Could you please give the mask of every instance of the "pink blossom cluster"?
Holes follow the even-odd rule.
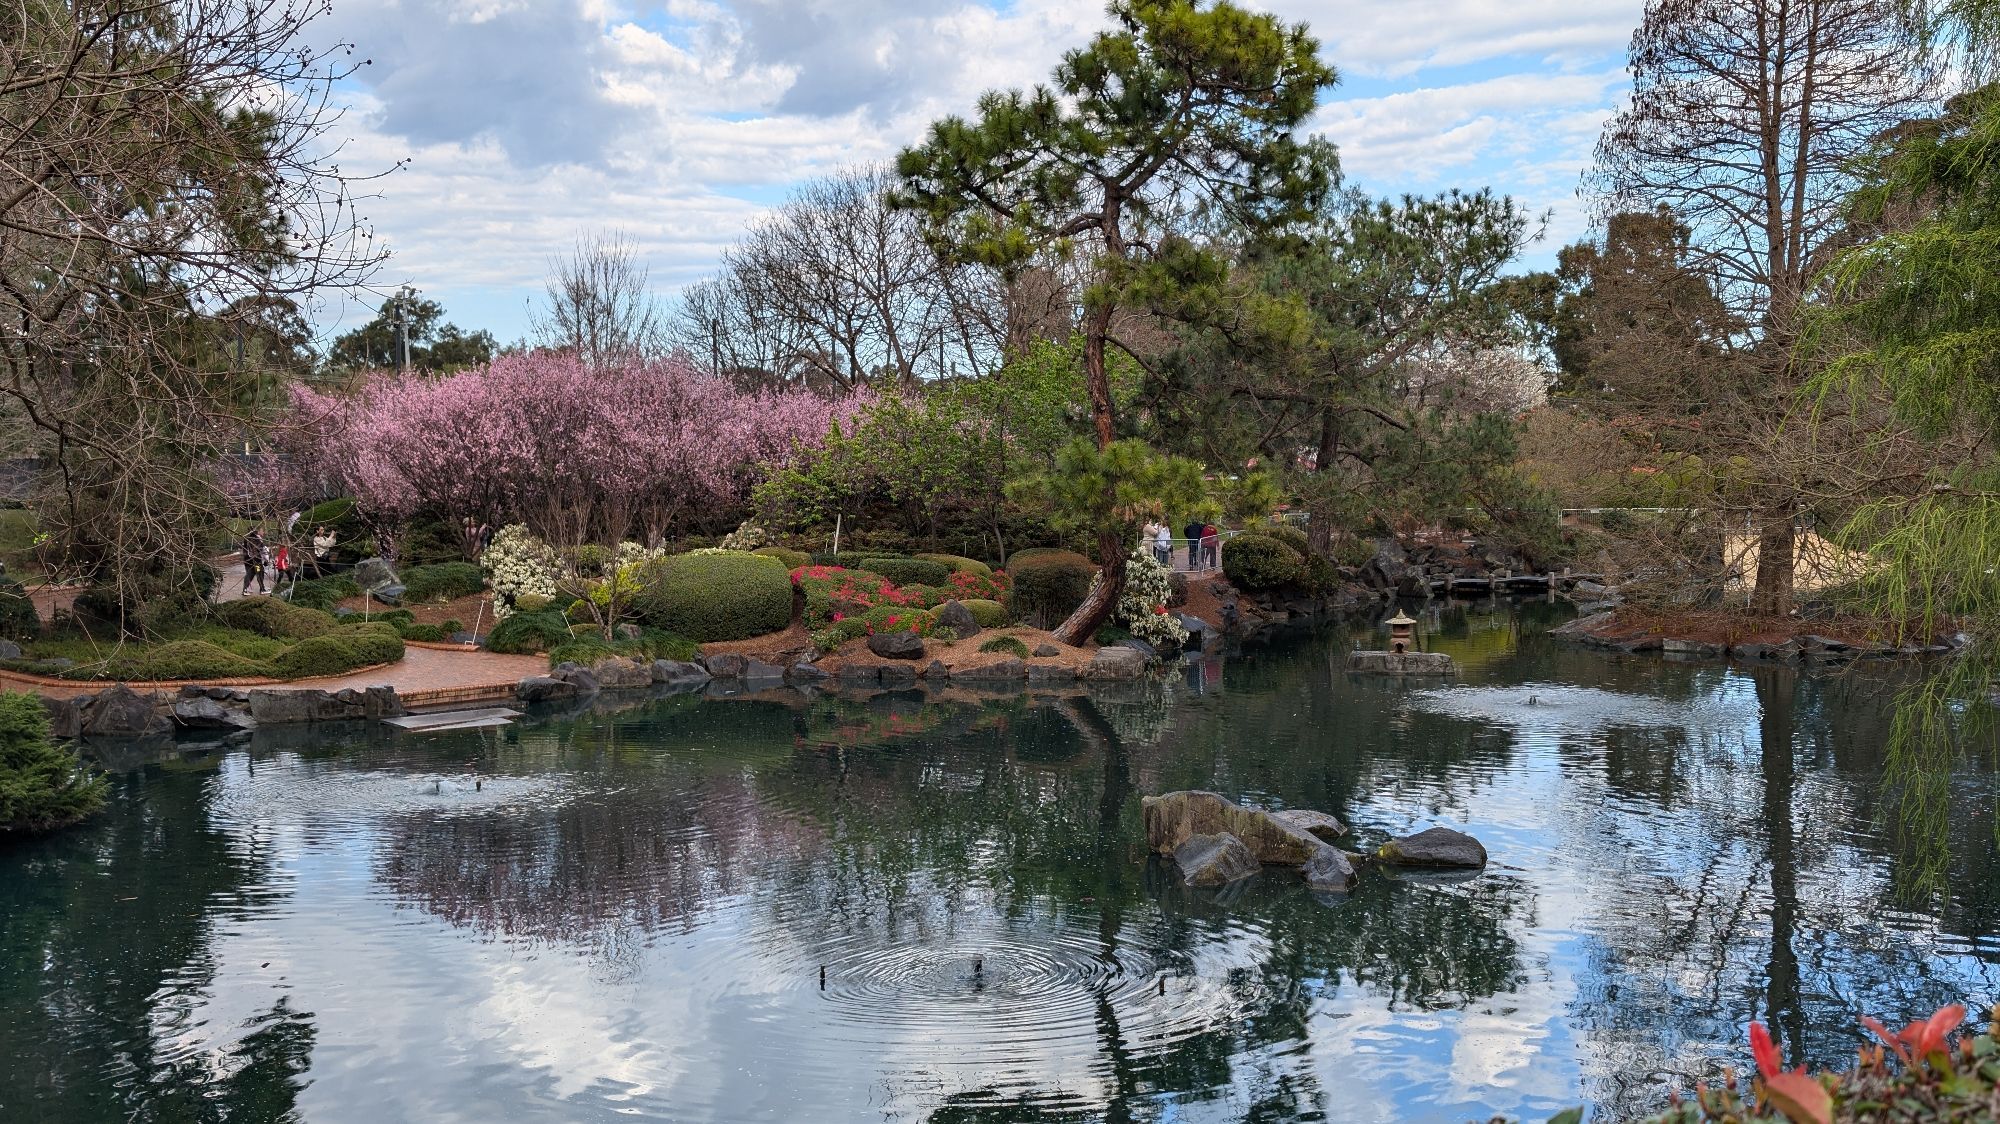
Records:
[[[301,387],[294,391],[296,418],[284,437],[296,471],[350,495],[379,516],[402,519],[423,514],[523,522],[553,542],[611,541],[636,535],[656,544],[670,531],[691,526],[712,530],[735,523],[753,486],[771,467],[824,443],[830,427],[845,429],[869,398],[854,393],[836,400],[802,389],[748,391],[699,371],[679,357],[643,365],[596,370],[564,353],[535,351],[443,378],[387,373],[372,375],[353,393],[333,395]]]

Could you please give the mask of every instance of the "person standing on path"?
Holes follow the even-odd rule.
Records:
[[[274,562],[274,591],[282,591],[288,580],[294,580],[294,565],[291,547],[288,542],[281,542],[276,552]]]
[[[269,558],[269,553],[260,528],[253,528],[241,542],[240,553],[244,568],[244,574],[240,593],[246,595],[254,578],[260,593],[267,592],[265,581],[265,571]]]
[[[1203,568],[1211,570],[1217,568],[1219,561],[1219,529],[1211,524],[1204,524],[1200,538],[1203,558]]]
[[[1172,554],[1172,540],[1170,528],[1163,522],[1155,524],[1155,539],[1154,556],[1161,565],[1171,568]]]
[[[315,528],[312,538],[312,564],[315,578],[323,576],[326,567],[331,561],[333,549],[336,543],[336,538],[331,529],[323,525]]]
[[[1186,569],[1192,571],[1200,569],[1201,540],[1204,528],[1203,522],[1198,518],[1193,518],[1183,527],[1183,534],[1186,540]]]

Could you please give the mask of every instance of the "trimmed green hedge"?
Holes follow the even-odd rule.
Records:
[[[1299,584],[1308,576],[1304,556],[1287,543],[1260,533],[1240,535],[1224,544],[1221,549],[1223,571],[1230,584],[1241,590],[1259,592]]]
[[[994,571],[987,563],[964,556],[936,553],[919,553],[912,556],[917,559],[937,563],[943,565],[953,572],[971,573],[988,578],[992,577]]]
[[[263,636],[282,639],[300,639],[324,634],[337,626],[335,618],[322,610],[268,596],[254,596],[223,603],[215,608],[214,617],[223,626],[256,633]]]
[[[1245,534],[1252,534],[1272,538],[1289,545],[1303,556],[1309,556],[1312,552],[1307,534],[1294,524],[1282,522],[1271,522],[1256,525],[1246,530]]]
[[[677,555],[640,569],[641,590],[634,599],[635,615],[646,625],[703,643],[747,639],[786,629],[792,620],[793,588],[788,569],[776,558],[744,552]]]
[[[776,546],[760,547],[752,553],[762,556],[776,558],[784,564],[788,572],[810,564],[813,558],[809,553]]]
[[[401,573],[400,577],[405,587],[405,600],[412,601],[451,600],[478,594],[485,588],[483,571],[477,564],[464,562],[451,562],[414,567]]]
[[[1013,582],[1009,598],[1015,618],[1036,621],[1045,626],[1057,623],[1069,615],[1087,595],[1097,568],[1088,558],[1074,552],[1058,550],[1022,551],[1011,558],[1008,570]]]
[[[529,654],[548,651],[568,642],[571,638],[569,623],[561,613],[548,609],[535,612],[517,612],[495,625],[487,637],[486,647],[491,651],[507,654]]]
[[[1011,621],[1006,607],[998,601],[978,599],[967,599],[960,602],[970,611],[975,622],[983,628],[993,628],[1004,627]]]
[[[914,558],[882,556],[869,556],[855,560],[854,567],[880,574],[899,586],[945,586],[950,582],[951,568],[938,562]]]
[[[405,651],[402,639],[392,625],[380,622],[344,625],[322,635],[304,639],[283,652],[272,661],[273,672],[279,677],[288,679],[336,675],[362,667],[401,660]]]

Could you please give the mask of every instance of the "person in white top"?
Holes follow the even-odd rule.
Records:
[[[1154,554],[1157,561],[1166,566],[1171,566],[1172,550],[1172,538],[1170,529],[1164,524],[1155,524]]]

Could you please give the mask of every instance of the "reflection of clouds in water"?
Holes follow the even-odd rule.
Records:
[[[474,816],[523,812],[567,801],[576,793],[572,775],[550,772],[527,776],[474,774],[466,769],[413,768],[407,771],[362,771],[333,764],[308,762],[286,753],[248,765],[248,758],[234,759],[217,774],[210,816],[221,827],[282,825],[369,829],[386,817],[410,814],[429,816]]]
[[[1586,687],[1541,682],[1509,687],[1449,687],[1416,692],[1409,697],[1409,706],[1434,714],[1513,727],[1524,732],[1587,733],[1616,728],[1668,728],[1702,732],[1743,729],[1756,723],[1758,710],[1753,691],[1732,689],[1727,682],[1686,701]]]

